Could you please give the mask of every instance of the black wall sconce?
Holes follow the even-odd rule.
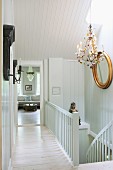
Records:
[[[15,74],[17,73],[15,73],[17,64],[17,60],[13,60],[13,74],[9,74],[8,76],[13,76],[13,83],[14,85],[16,81],[18,84],[19,84],[21,80],[21,72],[24,72],[22,70],[22,66],[20,64],[18,70],[17,71],[18,77],[19,75],[18,79],[17,79]]]
[[[15,27],[12,25],[3,25],[3,74],[4,80],[9,81],[10,66],[10,48],[12,44],[15,40]]]
[[[21,79],[22,66],[20,64],[17,72],[17,73],[19,77],[17,78],[19,79],[16,78],[15,73],[15,69],[17,65],[17,60],[13,60],[13,75],[9,75],[9,76],[13,76],[13,84],[15,84],[15,82],[20,83]]]
[[[19,67],[19,68],[17,72],[19,76],[18,80],[15,75],[15,69],[17,65],[17,60],[13,60],[13,74],[10,74],[10,48],[12,44],[15,40],[15,27],[12,25],[3,25],[3,74],[4,80],[9,81],[9,76],[13,76],[13,84],[15,84],[15,82],[20,83],[22,68],[20,64]]]

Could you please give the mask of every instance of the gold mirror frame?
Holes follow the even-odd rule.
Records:
[[[112,74],[113,76],[112,67],[112,63],[110,58],[108,54],[104,52],[104,56],[106,61],[108,65],[108,77],[106,82],[104,83],[102,83],[99,79],[97,71],[97,63],[92,69],[92,71],[95,83],[96,83],[99,88],[105,89],[109,87],[112,81]],[[103,52],[98,52],[98,59],[102,53]]]

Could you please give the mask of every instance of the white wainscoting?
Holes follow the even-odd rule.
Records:
[[[69,110],[69,109],[71,102],[75,102],[77,107],[77,111],[78,110],[82,121],[84,121],[84,66],[77,62],[79,61],[76,60],[64,60],[63,65],[63,106],[65,110]]]
[[[92,71],[90,68],[85,67],[85,116],[86,122],[90,123],[90,125],[91,131],[92,131],[96,134],[98,134],[100,130],[104,127],[112,120],[113,120],[113,86],[113,82],[111,85],[108,89],[100,89],[95,83],[93,78]]]
[[[49,101],[50,101],[55,104],[61,107],[63,107],[63,59],[61,58],[50,58],[49,61]]]

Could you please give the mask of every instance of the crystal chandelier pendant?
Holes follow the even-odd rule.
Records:
[[[29,81],[32,81],[34,77],[34,72],[31,66],[29,66],[27,73],[27,77]]]
[[[103,55],[99,56],[98,57],[98,52],[96,42],[97,39],[95,34],[94,33],[92,29],[92,25],[90,24],[88,28],[88,31],[86,37],[84,39],[85,43],[84,41],[84,46],[82,42],[79,42],[81,43],[77,45],[77,54],[76,52],[77,56],[78,62],[83,63],[91,68],[96,64],[102,60],[103,60]]]

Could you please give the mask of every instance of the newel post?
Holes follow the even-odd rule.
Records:
[[[73,118],[73,164],[74,166],[78,166],[79,164],[79,116],[78,112],[74,112],[72,116]]]

